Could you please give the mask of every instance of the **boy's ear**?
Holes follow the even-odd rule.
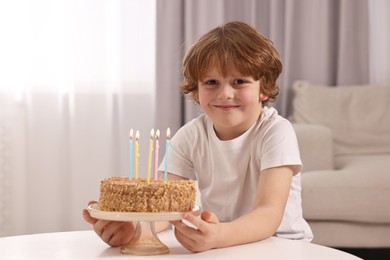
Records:
[[[269,97],[268,96],[261,93],[260,92],[260,96],[259,101],[263,102],[267,101]]]
[[[192,93],[193,100],[197,102],[198,104],[199,102],[199,95],[197,90],[194,90]]]

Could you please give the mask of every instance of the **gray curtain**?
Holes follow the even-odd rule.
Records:
[[[179,127],[201,113],[198,106],[184,98],[179,92],[178,87],[182,79],[181,72],[181,61],[186,50],[198,37],[212,28],[227,21],[238,20],[245,22],[251,25],[274,42],[281,56],[283,63],[283,71],[279,81],[281,92],[277,101],[268,105],[274,106],[284,116],[288,116],[291,108],[291,87],[294,80],[304,79],[319,84],[335,85],[346,84],[367,84],[369,79],[368,56],[368,0],[215,0],[211,1],[207,0],[169,0],[161,1],[157,0],[157,26],[156,111],[156,126],[162,129],[169,127],[175,132]]]

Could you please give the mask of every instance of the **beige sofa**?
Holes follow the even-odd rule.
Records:
[[[304,167],[302,174],[302,195],[304,215],[313,230],[314,236],[313,243],[334,247],[369,248],[390,247],[390,86],[339,86],[335,87],[314,85],[305,81],[294,82],[293,112],[290,118],[296,131]]]

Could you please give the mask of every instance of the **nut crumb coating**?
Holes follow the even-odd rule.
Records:
[[[192,180],[177,180],[164,182],[164,180],[158,179],[159,180],[150,179],[149,184],[146,178],[133,179],[131,180],[126,177],[110,177],[101,181],[100,189],[99,206],[101,210],[105,211],[128,212],[185,212],[192,211],[195,205],[196,192],[195,187],[195,182]]]

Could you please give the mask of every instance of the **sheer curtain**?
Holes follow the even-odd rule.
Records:
[[[141,147],[147,147],[148,134],[154,124],[155,76],[154,66],[155,56],[155,0],[68,1],[64,0],[16,0],[0,2],[0,201],[0,236],[91,228],[82,219],[81,212],[89,200],[98,200],[100,179],[115,175],[128,175],[128,141],[130,127],[141,131],[140,148],[140,168],[146,169],[146,153]]]
[[[390,46],[390,1],[384,0],[369,0],[370,20],[369,27],[370,25],[370,53],[371,53],[369,61],[370,67],[370,83],[374,84],[390,86]]]
[[[182,0],[167,1],[157,2],[157,40],[159,44],[157,48],[157,70],[156,77],[159,87],[155,90],[162,101],[157,100],[156,119],[158,123],[165,113],[172,108],[173,112],[165,123],[178,127],[199,114],[199,109],[188,101],[181,99],[177,89],[181,80],[180,65],[184,53],[195,39],[212,28],[227,21],[236,20],[247,22],[272,40],[279,51],[284,65],[283,71],[279,80],[281,91],[278,101],[270,105],[275,106],[282,115],[288,116],[291,111],[291,87],[294,80],[306,79],[318,84],[340,85],[345,84],[365,84],[370,82],[370,69],[372,74],[378,71],[369,63],[371,50],[370,31],[370,22],[375,17],[369,14],[369,0],[346,0],[336,1],[320,0],[316,1],[306,0],[217,0],[213,1],[201,0],[196,1]],[[383,25],[383,21],[378,21],[377,34],[382,35],[387,25]],[[387,58],[378,52],[377,57],[383,59]],[[165,66],[167,61],[170,56],[169,66]]]

